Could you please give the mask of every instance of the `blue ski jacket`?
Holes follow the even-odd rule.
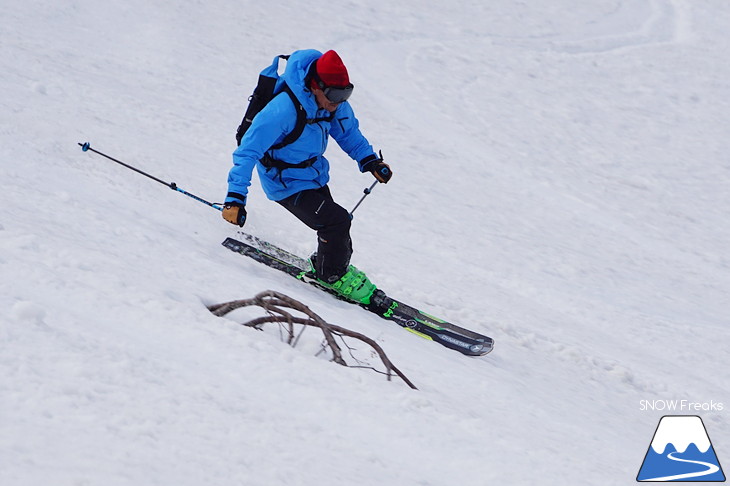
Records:
[[[290,97],[285,92],[279,92],[254,118],[233,155],[233,166],[228,175],[228,194],[225,201],[245,204],[251,180],[253,168],[256,167],[264,192],[270,200],[278,201],[301,191],[323,187],[329,180],[329,163],[323,154],[327,148],[329,136],[358,164],[361,172],[365,163],[377,158],[371,145],[359,130],[359,123],[349,103],[344,101],[337,108],[330,121],[320,121],[306,125],[300,137],[294,142],[279,149],[270,149],[295,128],[297,111]],[[299,50],[290,55],[285,70],[277,82],[277,91],[285,81],[305,110],[308,120],[329,118],[330,113],[325,110],[319,109],[315,97],[305,82],[310,65],[323,54],[316,50]],[[260,162],[267,152],[272,158],[294,165],[310,159],[315,161],[308,167],[279,169],[266,167]]]

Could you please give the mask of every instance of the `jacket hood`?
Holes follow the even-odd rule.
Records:
[[[306,50],[299,50],[292,53],[287,61],[285,70],[280,79],[287,83],[290,88],[305,109],[308,117],[315,117],[318,107],[315,99],[305,82],[306,77],[313,62],[320,58],[322,54],[319,50],[308,49]]]

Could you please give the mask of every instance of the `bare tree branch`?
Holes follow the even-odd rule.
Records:
[[[409,379],[397,368],[391,362],[380,345],[372,339],[362,334],[337,325],[327,323],[304,304],[281,293],[272,290],[268,290],[257,294],[254,298],[238,300],[207,306],[214,315],[221,317],[239,308],[251,306],[257,306],[263,308],[269,315],[251,320],[242,324],[246,326],[258,328],[267,323],[285,323],[287,327],[287,343],[296,346],[294,324],[316,327],[322,331],[326,345],[332,353],[332,361],[344,366],[348,366],[342,355],[342,351],[334,336],[346,336],[363,342],[370,346],[379,357],[386,369],[386,373],[389,381],[394,373],[413,389],[417,389]],[[295,316],[284,308],[295,310],[307,317],[301,317]]]

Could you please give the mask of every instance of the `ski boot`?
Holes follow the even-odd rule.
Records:
[[[314,261],[316,257],[316,253],[310,257],[309,262],[311,266],[311,273],[314,274],[318,284],[330,290],[339,297],[361,304],[366,305],[370,304],[372,295],[376,290],[376,286],[370,282],[366,274],[358,269],[353,265],[348,265],[346,272],[338,278],[331,278],[330,281],[322,280],[316,276]]]

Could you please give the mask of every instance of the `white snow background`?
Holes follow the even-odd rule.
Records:
[[[683,410],[702,416],[721,462],[730,462],[729,386],[730,204],[730,3],[724,0],[399,1],[296,2],[27,0],[3,2],[0,42],[0,485],[522,485],[633,484],[662,411],[641,411],[641,399],[724,403],[724,410]],[[222,240],[237,233],[219,212],[78,147],[80,141],[211,201],[223,200],[236,129],[259,71],[276,55],[302,48],[337,49],[356,87],[351,101],[366,136],[394,168],[393,181],[377,187],[354,215],[354,262],[387,292],[425,310],[495,338],[495,351],[484,358],[468,358],[221,247]],[[204,305],[251,296],[270,288],[301,300],[328,321],[371,335],[420,390],[367,370],[342,367],[314,355],[320,338],[309,329],[303,347],[288,348],[274,326],[261,333],[209,313]],[[307,256],[315,247],[314,233],[265,197],[254,179],[246,231]],[[329,150],[334,198],[350,209],[372,181],[332,142]],[[377,364],[359,345],[362,360]]]

